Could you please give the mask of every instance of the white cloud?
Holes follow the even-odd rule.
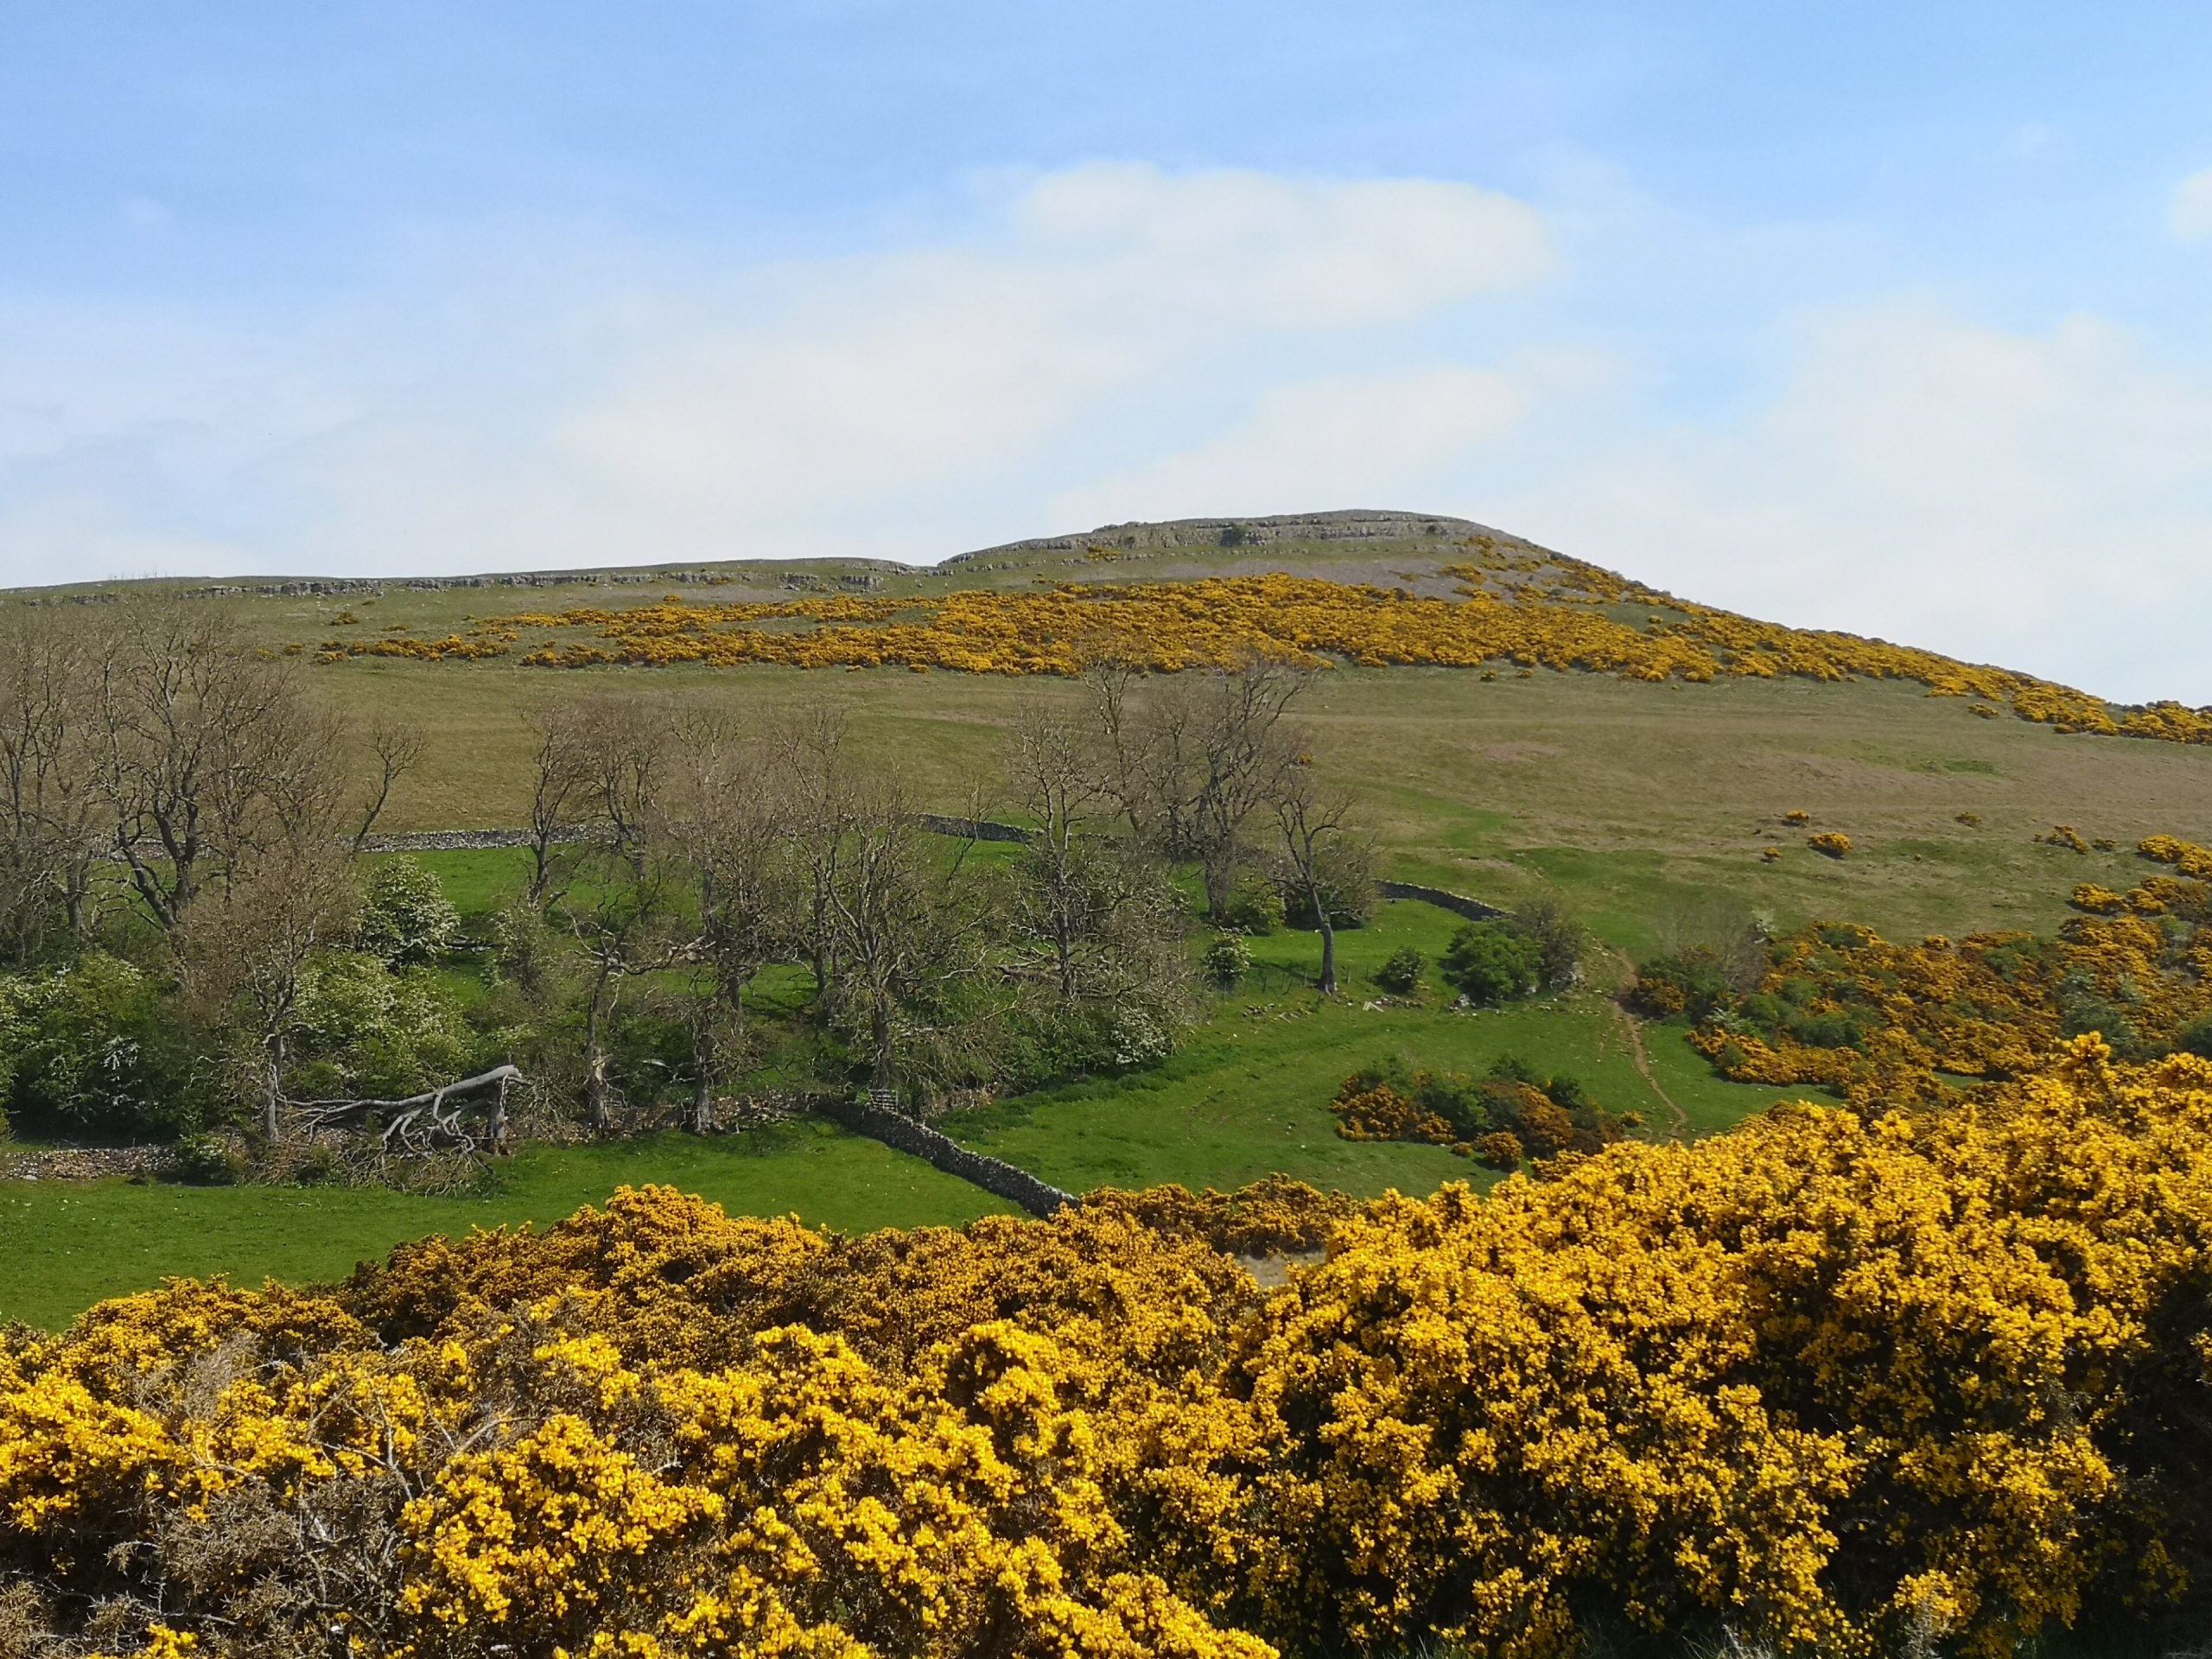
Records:
[[[1541,221],[1525,205],[1466,186],[1404,181],[1329,183],[1228,171],[1173,178],[1147,166],[1089,166],[1045,177],[1017,200],[1004,226],[969,244],[811,267],[794,275],[805,293],[770,320],[733,327],[704,315],[674,324],[626,366],[615,394],[563,429],[563,450],[613,482],[728,521],[781,522],[959,478],[998,479],[1110,397],[1168,388],[1257,346],[1388,327],[1541,275],[1549,261]]]
[[[1407,180],[1339,181],[1099,163],[1036,176],[934,240],[794,264],[679,267],[658,251],[506,235],[445,252],[446,270],[404,272],[392,298],[275,321],[0,307],[0,573],[18,581],[106,573],[168,542],[232,569],[436,569],[767,554],[880,551],[918,558],[1036,528],[1054,469],[1088,476],[1188,442],[1191,428],[1344,350],[1363,359],[1382,340],[1543,276],[1553,264],[1545,224],[1525,203],[1464,184]],[[102,506],[62,550],[35,527],[91,491]]]
[[[2169,200],[2166,218],[2168,232],[2177,240],[2190,244],[2212,239],[2212,167],[2188,175],[2177,185]]]
[[[2110,696],[2212,700],[2212,669],[2200,644],[2212,605],[2212,385],[2150,363],[2133,339],[2106,322],[2082,317],[2034,335],[1980,327],[1925,304],[1904,302],[1829,313],[1806,322],[1796,340],[1779,396],[1745,420],[1650,432],[1560,472],[1496,508],[1496,521],[1689,595],[1771,618],[1849,629],[2054,675]]]

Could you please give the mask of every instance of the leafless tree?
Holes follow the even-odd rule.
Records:
[[[683,926],[681,875],[670,861],[647,854],[616,855],[610,849],[590,874],[588,900],[564,906],[563,918],[582,946],[588,964],[582,1084],[587,1120],[595,1133],[609,1128],[617,1094],[610,1071],[609,1040],[619,1000],[629,980],[672,967],[690,959],[694,946]]]
[[[1005,742],[1004,762],[1014,795],[1035,828],[1012,865],[1011,915],[1017,940],[1039,944],[1052,995],[1063,1008],[1079,1004],[1143,1007],[1172,1023],[1180,1017],[1187,978],[1179,945],[1184,927],[1180,903],[1156,856],[1147,848],[1097,834],[1097,821],[1118,804],[1109,726],[1033,702],[1020,712]],[[1014,969],[1025,971],[1018,951]]]
[[[105,848],[99,798],[93,789],[94,639],[79,620],[46,608],[17,604],[0,610],[0,953],[20,962],[35,956],[58,921],[79,938],[91,930],[94,869]]]
[[[575,709],[575,731],[587,785],[589,811],[614,854],[634,863],[642,858],[664,806],[674,714],[671,706],[656,697],[632,692],[601,694],[582,702]]]
[[[689,960],[696,948],[685,920],[685,872],[666,836],[667,713],[658,702],[631,694],[605,692],[556,709],[542,722],[532,816],[533,895],[542,901],[555,874],[555,850],[568,841],[575,867],[583,877],[562,893],[558,918],[582,945],[588,964],[582,1087],[588,1119],[595,1132],[607,1128],[615,1095],[607,1044],[620,998],[627,982]]]
[[[391,793],[398,780],[418,765],[426,747],[423,731],[414,723],[381,715],[373,720],[366,734],[375,769],[365,797],[352,843],[357,852],[363,849],[390,803]]]
[[[531,872],[526,899],[532,906],[544,902],[553,888],[558,850],[582,823],[588,810],[589,788],[584,752],[574,706],[558,705],[541,712],[536,723],[531,795],[528,827]]]
[[[815,964],[820,1005],[831,1021],[844,1027],[868,1063],[872,1089],[893,1088],[903,1069],[944,1070],[985,1040],[985,1014],[971,994],[986,982],[987,906],[969,868],[966,848],[931,835],[923,827],[896,770],[855,753],[840,712],[826,705],[809,711],[785,733],[779,747],[779,773],[791,805],[791,839],[804,887],[804,950]]]
[[[845,847],[842,829],[856,810],[858,770],[849,753],[848,725],[842,708],[826,702],[805,707],[778,733],[772,747],[776,787],[782,796],[804,888],[804,911],[799,938],[820,997],[830,994],[837,972],[837,936],[832,924],[830,894]]]
[[[1351,896],[1343,891],[1346,880],[1363,880],[1365,859],[1344,857],[1352,844],[1353,802],[1347,793],[1328,788],[1319,781],[1309,760],[1300,758],[1278,773],[1269,803],[1277,830],[1286,884],[1302,896],[1315,920],[1323,947],[1317,987],[1327,995],[1338,990],[1334,915]]]
[[[242,1019],[251,1043],[264,1132],[272,1143],[284,1136],[283,1080],[305,971],[311,957],[349,935],[357,899],[353,866],[341,843],[325,839],[282,842],[239,867],[181,913],[171,936],[190,1000],[210,1026]]]
[[[1033,921],[1053,947],[1059,993],[1064,1001],[1073,1002],[1077,995],[1076,954],[1094,909],[1083,834],[1087,817],[1108,797],[1109,786],[1095,728],[1033,702],[1020,711],[1005,744],[1004,762],[1018,801],[1036,825],[1022,859]]]
[[[779,797],[768,747],[757,735],[725,719],[705,715],[683,720],[676,728],[667,832],[697,881],[699,910],[695,959],[708,982],[690,1014],[694,1047],[692,1127],[702,1134],[711,1127],[713,1089],[747,1046],[743,993],[765,967],[792,948],[801,929],[795,899],[801,888],[800,863],[791,841],[791,817]]]
[[[1245,835],[1249,819],[1267,803],[1295,754],[1281,731],[1282,720],[1311,679],[1309,671],[1279,662],[1256,661],[1233,671],[1206,671],[1133,681],[1122,671],[1102,671],[1092,677],[1094,708],[1106,754],[1105,776],[1135,836],[1168,859],[1191,859],[1199,865],[1211,915],[1224,918],[1249,849]]]
[[[96,679],[97,788],[110,809],[113,849],[124,863],[132,889],[155,922],[172,928],[209,880],[219,881],[280,848],[340,842],[345,787],[339,721],[308,701],[293,665],[238,649],[225,638],[217,615],[192,601],[162,595],[125,600],[104,618]]]
[[[859,1031],[874,1090],[895,1086],[903,1059],[940,1061],[950,1052],[971,1047],[982,1035],[975,1005],[957,993],[984,975],[984,914],[964,876],[967,849],[957,848],[948,861],[944,842],[924,830],[893,779],[884,779],[855,793],[854,808],[837,828],[840,848],[828,893],[830,926],[842,969],[831,993],[831,1012],[847,1016]]]

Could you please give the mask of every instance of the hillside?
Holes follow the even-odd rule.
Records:
[[[2139,839],[2212,828],[2212,747],[2100,732],[2131,714],[1999,669],[1728,617],[1465,521],[1366,512],[1114,526],[982,550],[927,568],[851,563],[741,564],[381,582],[182,583],[235,639],[295,662],[308,695],[356,716],[399,715],[428,735],[420,766],[398,781],[385,831],[512,828],[528,817],[537,718],[604,687],[741,712],[772,729],[828,697],[846,709],[857,747],[908,772],[924,804],[945,812],[1014,815],[1001,741],[1025,708],[1076,709],[1088,693],[1065,672],[1003,671],[1103,637],[1089,613],[1114,613],[1113,649],[1219,659],[1249,649],[1287,650],[1329,662],[1300,706],[1319,775],[1353,791],[1381,873],[1512,907],[1541,893],[1561,899],[1605,947],[1583,996],[1470,1021],[1443,1008],[1363,1010],[1370,976],[1395,947],[1440,952],[1455,922],[1423,905],[1394,904],[1343,945],[1355,998],[1317,1001],[1305,984],[1308,936],[1255,941],[1262,982],[1214,1013],[1161,1072],[1051,1087],[963,1122],[962,1137],[1075,1189],[1172,1180],[1226,1186],[1281,1170],[1344,1191],[1422,1190],[1469,1168],[1440,1148],[1339,1141],[1327,1104],[1348,1071],[1390,1058],[1474,1071],[1515,1055],[1571,1071],[1657,1134],[1723,1128],[1772,1101],[1773,1090],[1719,1081],[1678,1028],[1652,1027],[1646,1074],[1610,1001],[1635,961],[1758,921],[1780,933],[1820,919],[1866,924],[1899,941],[2001,928],[2055,932],[2080,881],[2126,890]],[[766,1135],[728,1150],[658,1141],[624,1152],[529,1154],[492,1194],[445,1200],[360,1192],[318,1195],[316,1229],[295,1228],[282,1188],[0,1187],[32,1273],[0,1311],[50,1320],[166,1268],[317,1277],[430,1229],[560,1214],[620,1179],[670,1179],[745,1211],[799,1211],[841,1227],[963,1217],[976,1195],[847,1140]],[[448,852],[428,859],[479,939],[525,880],[520,854]],[[773,660],[701,661],[733,641],[885,659],[802,672]],[[916,671],[915,655],[975,648],[1001,655],[982,671]],[[16,596],[68,610],[115,595],[99,586]],[[2079,851],[2041,839],[2056,823],[2114,849]],[[1819,856],[1808,835],[1847,833],[1848,860]],[[84,1225],[143,1244],[82,1250]],[[458,993],[476,999],[480,964],[448,970]]]
[[[2212,710],[2124,708],[2005,669],[1719,613],[1469,522],[1353,512],[1116,526],[981,550],[929,568],[831,561],[372,582],[173,583],[183,602],[126,606],[111,586],[18,596],[0,696],[0,753],[16,755],[0,1001],[1,1654],[488,1653],[1325,1656],[1781,1653],[2064,1655],[2077,1629],[2139,1659],[2202,1627],[2212,1552],[2201,1426],[2212,1153]],[[419,745],[372,841],[360,805]]]
[[[1362,794],[1393,873],[1507,903],[1539,880],[1567,889],[1615,944],[1641,949],[1679,912],[1747,904],[1783,924],[1839,913],[1902,932],[2049,922],[2060,914],[2056,856],[2031,839],[2057,822],[2118,842],[2212,824],[2212,749],[2103,733],[2202,738],[2201,711],[2113,708],[2072,690],[1918,651],[1732,618],[1465,520],[1376,512],[1109,526],[977,550],[928,568],[870,562],[781,562],[378,582],[190,583],[244,642],[310,659],[309,684],[332,703],[418,720],[431,736],[423,765],[397,791],[386,829],[505,828],[524,819],[532,712],[647,663],[655,691],[772,711],[832,695],[850,709],[860,739],[896,756],[945,809],[991,804],[995,736],[1024,703],[1077,697],[1065,674],[1087,650],[1198,662],[1250,649],[1304,651],[1333,664],[1306,713],[1325,738],[1318,764]],[[1855,836],[1862,853],[1847,869],[1796,850],[1762,864],[1793,810]],[[41,601],[99,601],[112,586],[40,592]],[[836,675],[791,674],[783,660],[820,661]]]

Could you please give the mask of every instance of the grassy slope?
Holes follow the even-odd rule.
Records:
[[[1361,792],[1389,874],[1433,881],[1507,903],[1541,886],[1562,893],[1617,950],[1637,954],[1748,908],[1785,927],[1821,916],[1867,921],[1895,934],[2056,925],[2073,881],[2116,879],[2122,855],[2085,857],[2033,844],[2031,836],[2059,821],[2127,843],[2152,830],[2212,836],[2212,752],[2137,741],[2069,737],[2012,720],[1987,721],[1907,685],[1745,681],[1650,686],[1589,676],[1403,670],[1332,671],[1306,708],[1322,767]],[[1313,946],[1301,935],[1259,942],[1274,975],[1222,1011],[1159,1073],[1049,1091],[956,1124],[961,1137],[1073,1187],[1169,1179],[1221,1185],[1278,1169],[1362,1192],[1473,1173],[1439,1148],[1354,1146],[1333,1139],[1325,1103],[1345,1072],[1386,1055],[1477,1071],[1503,1051],[1586,1077],[1609,1106],[1643,1111],[1656,1133],[1674,1122],[1630,1065],[1622,1027],[1599,995],[1486,1016],[1363,1009],[1357,980],[1402,938],[1436,950],[1453,923],[1423,906],[1399,906],[1344,946],[1354,995],[1325,1006],[1292,982]],[[759,1155],[665,1138],[635,1147],[536,1152],[518,1160],[498,1198],[452,1205],[383,1194],[0,1185],[0,1316],[53,1318],[164,1270],[321,1277],[414,1233],[563,1213],[624,1180],[669,1179],[751,1211],[786,1211],[846,1227],[963,1218],[981,1196],[862,1142],[811,1132]],[[806,675],[772,668],[549,672],[501,661],[427,664],[361,660],[312,669],[311,683],[336,703],[409,713],[431,734],[426,765],[402,785],[390,829],[510,825],[522,818],[531,709],[613,682],[746,706],[765,716],[829,693],[849,703],[860,737],[908,767],[937,804],[1004,810],[985,790],[998,731],[1027,699],[1075,700],[1072,684],[889,671]],[[1061,578],[1145,579],[1276,568],[1350,580],[1392,580],[1436,563],[1433,547],[1180,551],[1098,565],[1038,555],[891,579],[893,593]],[[405,620],[420,637],[446,632],[474,615],[649,600],[658,588],[386,594],[379,600],[226,600],[241,639],[315,644],[348,607],[374,630]],[[1650,1067],[1694,1133],[1725,1127],[1773,1096],[1715,1081],[1674,1028],[1648,1028]],[[512,875],[501,855],[453,855],[438,861],[458,902],[480,914]],[[1778,819],[1794,807],[1852,834],[1860,851],[1840,865],[1815,856]]]

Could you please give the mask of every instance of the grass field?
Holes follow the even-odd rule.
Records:
[[[2212,834],[2212,748],[2059,734],[2020,721],[1975,720],[1961,702],[1891,683],[1835,685],[1757,680],[1658,686],[1551,671],[1488,682],[1465,671],[1338,669],[1325,676],[1301,715],[1315,730],[1317,766],[1357,792],[1382,847],[1383,874],[1433,882],[1507,903],[1541,885],[1557,888],[1613,944],[1643,950],[1675,917],[1722,900],[1767,912],[1780,925],[1840,915],[1900,934],[2054,924],[2087,861],[2031,840],[2058,822],[2127,844],[2152,832]],[[540,700],[615,683],[740,706],[769,723],[802,702],[832,696],[849,707],[859,741],[912,772],[923,798],[940,810],[1007,810],[995,782],[998,734],[1027,700],[1073,702],[1083,691],[1071,683],[877,671],[809,673],[776,668],[616,670],[564,675],[501,664],[352,663],[314,669],[314,683],[335,700],[407,709],[434,734],[423,769],[402,783],[387,829],[514,826],[527,810],[529,712]],[[1859,850],[1842,864],[1815,855],[1781,817],[1794,808],[1852,836]],[[1767,845],[1783,849],[1778,864],[1758,860]]]
[[[661,1182],[703,1195],[736,1212],[790,1215],[842,1230],[962,1223],[1006,1207],[981,1190],[868,1140],[809,1121],[707,1141],[669,1133],[622,1144],[526,1150],[500,1167],[496,1192],[479,1198],[429,1198],[384,1191],[331,1187],[195,1187],[122,1181],[0,1183],[0,1319],[56,1328],[97,1300],[154,1286],[164,1277],[227,1275],[245,1285],[274,1278],[294,1283],[327,1281],[411,1238],[518,1222],[547,1223],[603,1199],[618,1185]]]
[[[1651,684],[1542,670],[1489,680],[1466,669],[1338,669],[1325,675],[1302,716],[1317,729],[1317,764],[1358,791],[1383,848],[1385,872],[1507,901],[1541,883],[1567,895],[1613,944],[1643,950],[1682,916],[1719,901],[1758,908],[1782,925],[1837,915],[1898,933],[2054,924],[2080,865],[2030,839],[2057,822],[2126,843],[2156,830],[2212,836],[2212,748],[2062,734],[2012,719],[1976,720],[1963,699],[1931,697],[1911,683],[1741,679]],[[532,714],[548,702],[616,685],[740,707],[770,722],[800,703],[832,696],[849,707],[859,739],[912,772],[921,794],[941,810],[992,809],[997,734],[1027,701],[1073,702],[1081,689],[1063,681],[882,670],[527,668],[511,658],[429,663],[364,658],[307,668],[309,685],[351,711],[390,710],[420,721],[430,738],[424,765],[398,789],[386,828],[512,827],[524,817]],[[1438,568],[1467,554],[1454,544],[1408,541],[1156,549],[1096,562],[1080,550],[1028,550],[928,569],[868,567],[881,594],[1273,571],[1450,592]],[[217,599],[240,640],[273,647],[346,634],[334,619],[351,611],[366,635],[404,623],[417,639],[441,636],[481,617],[583,605],[620,607],[675,591],[699,599],[790,598],[785,579],[830,584],[861,565],[728,567],[727,584],[579,582],[542,589],[383,589],[379,594]],[[1860,851],[1843,866],[1819,858],[1780,818],[1794,808],[1852,835]],[[1784,849],[1779,864],[1758,862],[1768,844]]]

